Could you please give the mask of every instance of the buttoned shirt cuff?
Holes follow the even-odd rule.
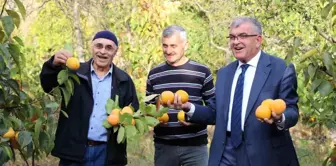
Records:
[[[283,113],[282,116],[281,121],[276,121],[275,124],[276,124],[278,129],[281,130],[283,130],[285,127],[285,117]]]
[[[193,115],[195,111],[195,105],[191,103],[190,106],[190,110],[186,113],[187,115],[187,120],[190,120]]]

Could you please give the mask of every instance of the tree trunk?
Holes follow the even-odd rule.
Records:
[[[84,58],[84,47],[83,36],[81,28],[80,19],[80,12],[78,0],[74,0],[73,3],[73,13],[74,17],[73,23],[74,29],[76,40],[76,50],[78,54],[78,56],[81,62],[85,61]]]

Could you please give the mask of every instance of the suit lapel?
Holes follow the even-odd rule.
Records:
[[[254,79],[252,85],[250,94],[247,107],[245,118],[245,122],[247,118],[252,110],[253,107],[269,75],[271,70],[270,61],[269,56],[263,52],[261,52],[260,58],[258,63]]]

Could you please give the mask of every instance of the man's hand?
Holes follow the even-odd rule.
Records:
[[[179,97],[178,94],[175,94],[174,99],[174,101],[168,101],[167,105],[166,106],[166,107],[177,110],[182,110],[186,112],[188,112],[189,111],[191,107],[191,103],[187,102],[183,104],[182,103],[180,95]]]
[[[271,118],[270,119],[266,119],[265,117],[264,121],[269,124],[272,124],[278,121],[281,121],[282,119],[282,114],[278,115],[274,112],[272,110]]]
[[[66,64],[67,59],[70,57],[72,57],[72,54],[69,52],[65,50],[61,50],[57,52],[56,52],[54,57],[53,64],[53,65],[58,66],[60,66]]]
[[[184,121],[179,121],[179,123],[185,126],[189,126],[193,124],[192,123]]]

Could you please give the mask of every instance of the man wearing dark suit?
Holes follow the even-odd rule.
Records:
[[[257,20],[247,17],[240,17],[233,21],[230,26],[230,32],[229,37],[231,50],[237,60],[219,70],[217,78],[215,95],[210,106],[202,106],[189,103],[181,104],[180,97],[176,95],[173,103],[168,105],[168,107],[184,110],[193,122],[209,124],[216,124],[216,126],[210,150],[209,166],[231,166],[235,165],[240,166],[295,166],[299,165],[295,150],[288,129],[296,124],[299,116],[297,103],[298,101],[296,72],[293,64],[286,64],[284,60],[278,58],[267,54],[261,51],[262,35],[262,29],[261,25]],[[266,99],[283,99],[286,104],[286,109],[283,114],[278,115],[273,112],[270,119],[264,119],[264,122],[259,121],[255,116],[256,108]]]

